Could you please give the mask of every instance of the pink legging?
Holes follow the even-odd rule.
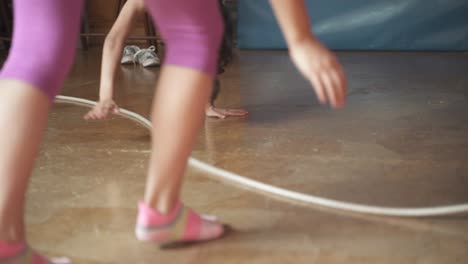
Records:
[[[14,25],[12,46],[7,60],[0,74],[0,79],[12,79],[26,82],[41,90],[52,100],[59,91],[72,65],[79,33],[79,23],[83,0],[14,0]],[[156,23],[166,45],[166,53],[165,64],[191,68],[215,76],[218,51],[223,32],[223,23],[217,0],[146,0],[146,6]]]

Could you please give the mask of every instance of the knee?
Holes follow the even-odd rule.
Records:
[[[64,80],[72,65],[78,39],[80,11],[82,4],[82,0],[72,1],[41,1],[42,4],[32,5],[27,1],[23,0],[21,1],[15,1],[15,14],[14,36],[9,56],[2,70],[1,77],[25,81],[42,90],[50,97],[54,96],[62,85]]]
[[[76,45],[64,45],[57,42],[49,42],[49,45],[41,45],[31,48],[25,45],[13,45],[8,58],[2,70],[1,78],[5,78],[15,79],[27,82],[41,90],[52,100],[59,91],[68,73],[72,66]]]

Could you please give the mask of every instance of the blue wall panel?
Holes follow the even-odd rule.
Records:
[[[307,0],[307,6],[315,34],[331,48],[341,50],[468,50],[468,0]],[[240,48],[269,49],[286,48],[285,44],[269,4],[268,0],[240,0],[238,4],[238,42]]]

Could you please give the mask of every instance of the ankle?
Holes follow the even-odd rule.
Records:
[[[164,215],[167,215],[174,211],[175,208],[180,204],[180,200],[175,195],[176,199],[171,196],[167,195],[163,196],[162,195],[158,197],[153,197],[145,198],[144,203],[147,206],[156,210],[160,213]]]
[[[206,218],[190,209],[179,202],[172,212],[167,215],[163,215],[156,210],[147,206],[144,202],[140,202],[139,206],[140,208],[135,233],[138,240],[155,242],[162,247],[174,243],[203,241],[217,239],[224,233],[224,229],[223,225],[215,220]]]
[[[138,225],[147,226],[158,226],[167,224],[171,222],[177,215],[183,206],[182,202],[178,202],[171,210],[166,213],[163,213],[153,207],[150,206],[143,201],[140,201],[138,207],[139,205],[138,221]]]

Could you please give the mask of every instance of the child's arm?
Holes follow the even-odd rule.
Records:
[[[105,40],[103,51],[101,75],[100,100],[107,99],[112,99],[116,73],[120,60],[125,41],[130,33],[135,22],[136,18],[144,14],[144,0],[129,0],[124,5],[118,17]]]
[[[288,45],[291,57],[296,66],[303,76],[311,82],[321,103],[329,103],[336,108],[344,106],[346,91],[346,79],[342,69],[334,54],[321,44],[312,34],[306,9],[305,4],[303,0],[270,0],[272,6]]]
[[[99,98],[99,103],[84,117],[87,119],[101,119],[105,118],[112,113],[118,113],[118,107],[113,100],[113,95],[115,83],[115,78],[125,41],[130,33],[135,21],[137,17],[143,15],[145,10],[144,0],[128,0],[125,4],[105,40],[103,49]]]

